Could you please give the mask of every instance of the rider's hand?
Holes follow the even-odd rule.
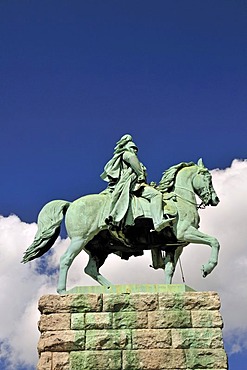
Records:
[[[140,177],[139,175],[137,181],[141,183],[141,182],[145,182],[146,179],[145,178],[142,174]]]

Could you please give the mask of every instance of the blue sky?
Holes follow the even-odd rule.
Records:
[[[246,159],[247,115],[247,7],[245,1],[216,0],[200,1],[196,0],[130,1],[69,1],[59,0],[45,1],[10,0],[0,2],[0,150],[2,178],[0,196],[0,214],[5,217],[14,214],[27,224],[36,222],[38,212],[43,205],[53,199],[65,199],[71,201],[85,194],[100,192],[106,185],[99,177],[106,162],[110,159],[116,142],[124,133],[131,133],[139,149],[139,157],[148,169],[148,180],[158,181],[163,171],[172,165],[182,161],[197,161],[201,156],[209,169],[224,169],[231,166],[233,159]],[[247,351],[229,356],[230,370],[242,370],[247,359]]]

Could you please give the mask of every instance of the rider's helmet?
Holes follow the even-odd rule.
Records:
[[[138,150],[138,148],[134,142],[133,143],[132,136],[128,134],[125,134],[125,135],[121,137],[121,139],[117,142],[115,147],[114,149],[114,153],[118,153],[132,148],[133,149]]]

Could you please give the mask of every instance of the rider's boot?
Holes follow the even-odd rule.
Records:
[[[154,230],[150,230],[153,231],[159,232],[161,231],[167,227],[171,227],[172,225],[172,223],[175,218],[167,218],[163,219],[159,224],[155,224],[154,222]]]

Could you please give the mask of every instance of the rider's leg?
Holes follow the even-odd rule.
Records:
[[[141,196],[142,197],[150,201],[150,208],[152,219],[153,219],[154,227],[156,231],[160,231],[170,223],[170,221],[165,219],[164,220],[163,205],[163,198],[162,193],[161,193],[152,187],[150,186],[145,186],[142,191]]]

